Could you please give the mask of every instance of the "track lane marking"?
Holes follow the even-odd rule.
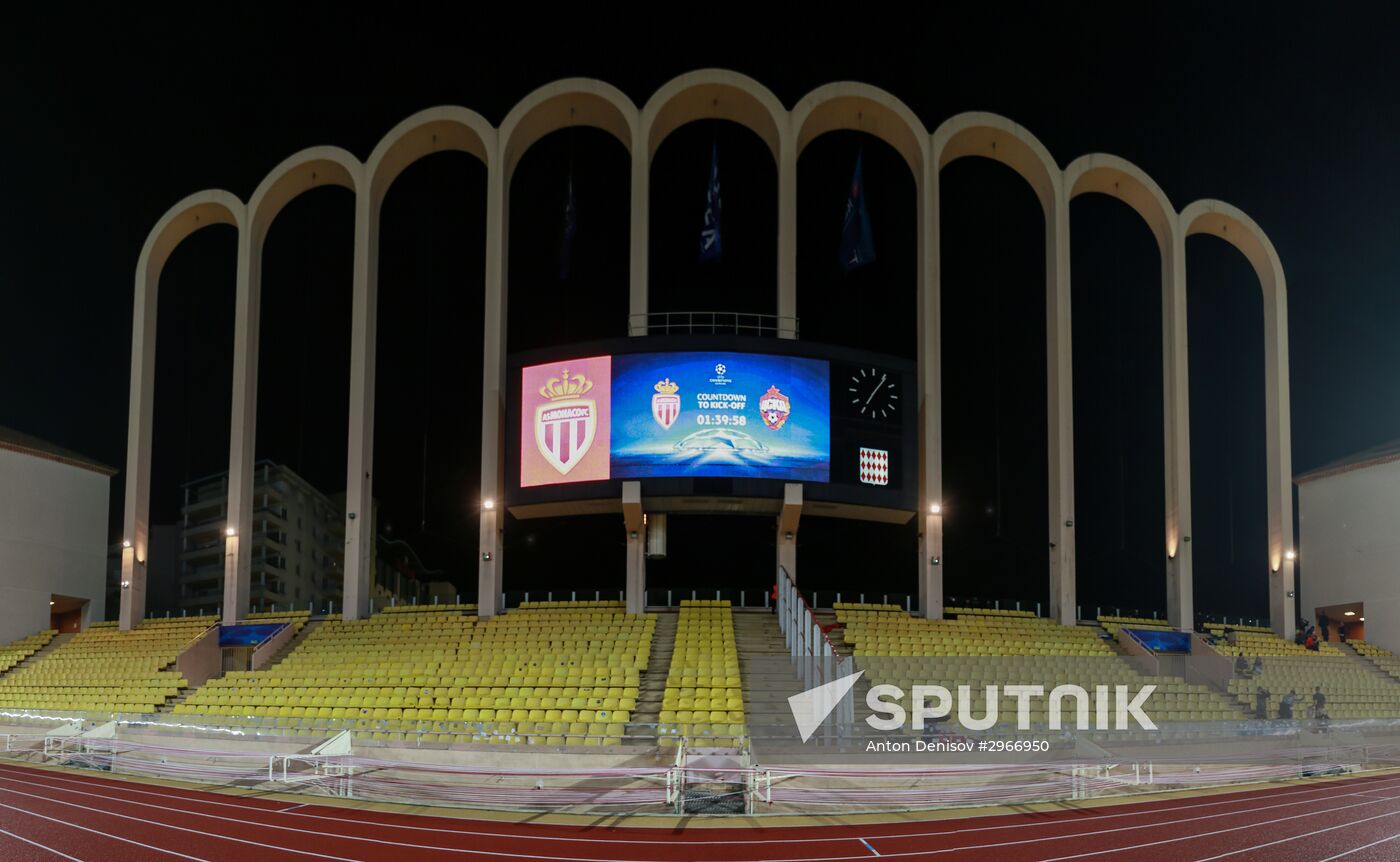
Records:
[[[558,860],[562,862],[599,862],[599,857],[544,856],[467,848],[453,848],[409,844],[384,840],[309,831],[269,824],[260,824],[217,815],[178,811],[183,814],[235,823],[254,830],[259,828],[286,830],[308,835],[426,850],[436,850],[458,854],[513,858]],[[1289,817],[1246,824],[1205,833],[1196,833],[1141,844],[1046,859],[1042,862],[1054,862],[1161,845],[1265,826],[1309,816],[1319,816],[1388,801],[1400,800],[1399,796],[1383,800],[1369,800]],[[1035,843],[1044,840],[1091,837],[1145,828],[1173,828],[1188,820],[1157,824],[1147,824],[1086,833],[1077,833],[1044,839],[1033,839],[882,854],[882,858],[895,858],[939,855],[950,853],[1000,848]],[[163,827],[292,853],[348,862],[358,862],[342,857],[268,844],[221,833],[215,833],[108,811],[95,813]],[[27,793],[1,786],[0,792],[6,792],[90,811],[90,807],[50,797]],[[851,862],[871,857],[832,856],[828,857],[806,857],[806,862]],[[156,808],[162,806],[119,799],[122,804]],[[669,856],[656,860],[612,860],[612,862],[670,862]],[[91,797],[98,794],[54,788],[59,791]],[[748,862],[795,862],[790,859],[750,860]],[[1214,816],[1233,816],[1252,812],[1246,811]],[[1331,798],[1342,799],[1356,794],[1342,794]],[[1266,810],[1287,805],[1276,805],[1253,810]],[[6,779],[17,783],[32,784],[12,779]],[[1210,819],[1208,815],[1191,820]],[[175,809],[161,808],[173,813]]]
[[[37,817],[47,821],[59,824],[155,851],[179,857],[194,862],[211,862],[200,857],[191,856],[180,852],[147,844],[112,833],[104,832],[72,822],[39,813],[0,802],[0,807],[6,808],[28,816]]]
[[[1375,793],[1373,789],[1337,795],[1338,783],[1330,782],[1324,785],[1288,790],[1269,791],[1247,794],[1234,794],[1236,798],[1153,808],[1149,802],[1128,804],[1144,806],[1135,811],[1088,815],[1081,817],[1065,816],[1042,820],[931,831],[864,836],[870,840],[896,840],[908,838],[936,837],[1034,827],[1049,827],[1126,817],[1165,814],[1180,811],[1324,794],[1331,799]],[[419,826],[415,824],[399,824],[355,817],[336,817],[286,809],[290,816],[379,828],[403,829],[492,838],[610,844],[703,845],[729,842],[733,836],[717,836],[713,839],[700,841],[657,839],[625,839],[543,835]],[[171,800],[269,814],[283,813],[282,809],[265,808],[245,802],[198,798],[213,795],[208,791],[171,788],[185,793],[164,793],[142,789],[140,783],[95,776],[67,776],[45,770],[17,769],[0,765],[0,778],[10,770],[28,776],[48,776],[59,782],[89,787],[117,785],[130,792]],[[745,844],[796,844],[819,843],[850,835],[830,835],[820,830],[814,837],[745,840]],[[1229,811],[1174,822],[1183,822],[1248,813],[1308,801],[1302,798],[1276,805]],[[1400,778],[1376,778],[1348,779],[1343,786],[1400,786]],[[42,788],[49,785],[12,778],[10,780]],[[823,830],[823,827],[788,826],[775,828]],[[1153,823],[1124,828],[1149,828],[1166,824]],[[1025,815],[993,815],[993,817],[1020,818]],[[196,812],[185,812],[195,816],[207,816]],[[432,846],[407,844],[402,846]],[[468,823],[483,822],[464,820]]]
[[[1211,856],[1198,858],[1195,862],[1209,862],[1248,852],[1312,837],[1321,834],[1392,816],[1400,815],[1400,811],[1395,811],[1373,816],[1319,829],[1293,837],[1281,839],[1230,851]]]
[[[1341,853],[1333,855],[1318,861],[1321,862],[1329,862],[1376,846],[1380,844],[1395,840],[1400,837],[1400,833],[1396,834],[1371,843],[1347,850]]]
[[[1,828],[0,833],[53,854],[72,861],[73,862],[82,862],[84,861],[54,848]]]
[[[860,838],[859,840],[861,844],[865,846],[869,851],[877,857],[881,855],[865,838]]]

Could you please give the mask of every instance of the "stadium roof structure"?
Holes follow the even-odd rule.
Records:
[[[1300,484],[1400,460],[1400,439],[1396,439],[1357,452],[1314,469],[1298,474],[1294,477],[1294,483]]]
[[[37,437],[0,425],[0,448],[49,460],[99,473],[110,477],[116,474],[118,470],[79,453],[67,449]]]

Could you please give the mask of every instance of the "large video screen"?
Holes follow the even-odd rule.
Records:
[[[529,366],[522,369],[521,432],[521,487],[622,478],[669,477],[737,477],[816,482],[829,482],[831,465],[830,370],[826,360],[737,352],[688,351],[599,356]]]

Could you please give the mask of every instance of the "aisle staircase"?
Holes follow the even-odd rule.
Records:
[[[734,625],[741,666],[742,688],[749,735],[757,739],[776,737],[790,738],[794,730],[787,698],[802,691],[801,681],[789,661],[790,654],[775,615],[767,611],[735,609]]]
[[[656,611],[657,622],[646,672],[641,677],[636,706],[624,744],[645,745],[656,745],[656,726],[658,722],[668,673],[674,649],[678,618],[677,612],[673,610]]]

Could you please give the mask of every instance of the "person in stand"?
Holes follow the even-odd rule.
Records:
[[[1247,675],[1249,667],[1246,658],[1242,655],[1238,655],[1234,664],[1234,671],[1236,676],[1242,677]]]
[[[1263,671],[1263,666],[1262,657],[1256,656],[1253,663],[1251,675],[1257,677],[1261,675]]]
[[[1338,632],[1339,642],[1345,644],[1347,639],[1347,629],[1346,622],[1343,621],[1338,623]]]
[[[1306,636],[1303,628],[1300,626],[1295,630],[1295,645],[1303,645],[1305,642]]]
[[[1330,620],[1326,613],[1319,614],[1318,627],[1320,631],[1320,635],[1319,640],[1324,641],[1329,640],[1329,628]]]
[[[770,603],[771,613],[776,614],[777,612],[778,598],[778,587],[776,581],[771,588],[770,596],[771,600]]]
[[[1270,696],[1270,692],[1262,686],[1257,686],[1255,697],[1255,717],[1262,720],[1268,718],[1268,709]]]
[[[1318,651],[1318,642],[1316,632],[1309,632],[1305,638],[1304,645],[1306,649],[1313,651]]]
[[[1314,715],[1316,717],[1325,716],[1325,709],[1326,697],[1320,686],[1316,686],[1312,696]]]
[[[1293,716],[1293,709],[1297,698],[1295,690],[1290,690],[1288,694],[1281,699],[1278,717],[1282,719],[1292,720]]]

